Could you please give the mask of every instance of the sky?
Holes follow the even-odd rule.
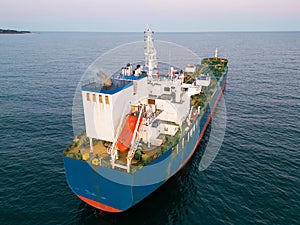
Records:
[[[141,32],[147,24],[151,24],[152,29],[159,32],[204,32],[243,31],[300,31],[300,0],[146,0],[47,0],[0,0],[0,28],[11,29],[37,31],[53,31],[112,32]]]

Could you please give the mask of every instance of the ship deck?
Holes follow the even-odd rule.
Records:
[[[67,147],[65,151],[65,156],[79,160],[83,160],[96,164],[93,160],[97,159],[97,165],[111,168],[110,160],[112,158],[108,152],[109,145],[104,142],[100,140],[93,141],[92,152],[90,150],[90,143],[87,141],[89,140],[85,133],[80,136],[81,137],[76,137],[73,141],[72,146]],[[131,165],[136,168],[141,167],[149,163],[155,159],[160,156],[171,147],[175,145],[179,138],[182,132],[178,132],[173,137],[168,135],[160,135],[159,138],[163,140],[163,144],[160,146],[149,145],[141,141],[139,145],[138,150],[140,153],[139,157],[132,159]],[[116,165],[126,166],[127,162],[127,157],[128,151],[122,152],[118,151],[118,158],[115,162]],[[187,127],[186,124],[183,128]],[[118,166],[116,169],[120,169]]]
[[[185,136],[187,132],[196,127],[193,124],[196,118],[202,118],[216,92],[217,84],[221,82],[227,72],[227,61],[219,58],[211,58],[207,59],[204,59],[198,70],[203,69],[207,70],[212,78],[211,83],[209,87],[203,87],[202,93],[191,97],[191,105],[193,105],[193,110],[190,116],[190,121],[188,124],[186,121],[182,123],[180,128],[174,136],[166,135],[162,134],[157,138],[163,142],[159,146],[151,145],[151,146],[141,140],[133,158],[131,162],[132,166],[138,168],[131,172],[133,172],[142,167],[148,164],[163,154],[170,148],[176,149],[174,147],[181,137]],[[64,152],[65,156],[79,160],[84,160],[96,165],[112,168],[111,159],[111,155],[108,153],[111,143],[100,140],[93,139],[92,147],[92,151],[91,151],[89,139],[84,132],[79,137],[75,137],[71,146],[67,147]],[[115,162],[118,166],[113,169],[122,170],[127,167],[127,159],[128,151],[122,152],[118,151],[118,156]],[[165,96],[164,95],[160,97],[169,99],[169,95]],[[178,151],[173,151],[172,155],[176,155]],[[218,68],[214,66],[218,64]],[[98,88],[96,87],[88,87],[91,88]]]
[[[96,157],[99,158],[104,158],[108,156],[107,149],[108,147],[104,145],[103,141],[98,140],[94,141],[92,147],[93,151],[91,154],[90,149],[90,145],[88,141],[88,139],[85,134],[78,138],[74,138],[72,146],[69,146],[68,150],[66,152],[66,156],[81,160],[88,160]]]

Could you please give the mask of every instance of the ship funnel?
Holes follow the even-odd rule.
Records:
[[[99,80],[103,82],[104,86],[111,86],[112,84],[112,82],[109,75],[105,72],[101,70],[96,73]]]

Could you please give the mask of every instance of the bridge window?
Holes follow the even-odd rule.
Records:
[[[86,97],[87,101],[90,101],[90,93],[86,93]]]
[[[105,103],[108,104],[109,104],[109,100],[108,96],[105,96]]]
[[[93,94],[93,102],[96,102],[96,96],[97,95]]]
[[[99,103],[103,103],[102,96],[103,95],[99,95]]]

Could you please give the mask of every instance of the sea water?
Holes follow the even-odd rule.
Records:
[[[70,189],[66,182],[63,160],[63,149],[73,140],[72,115],[73,99],[77,85],[88,66],[97,58],[111,49],[126,43],[143,40],[143,33],[50,33],[44,32],[24,35],[0,35],[0,136],[1,140],[0,157],[0,224],[185,224],[300,224],[300,90],[300,32],[200,33],[155,33],[155,39],[173,42],[190,49],[201,58],[214,56],[215,47],[219,48],[219,56],[229,58],[229,67],[225,99],[227,114],[225,136],[218,155],[210,166],[204,171],[199,171],[199,163],[207,145],[210,133],[209,127],[195,154],[186,166],[160,188],[144,200],[124,213],[112,214],[95,209],[79,200]]]

